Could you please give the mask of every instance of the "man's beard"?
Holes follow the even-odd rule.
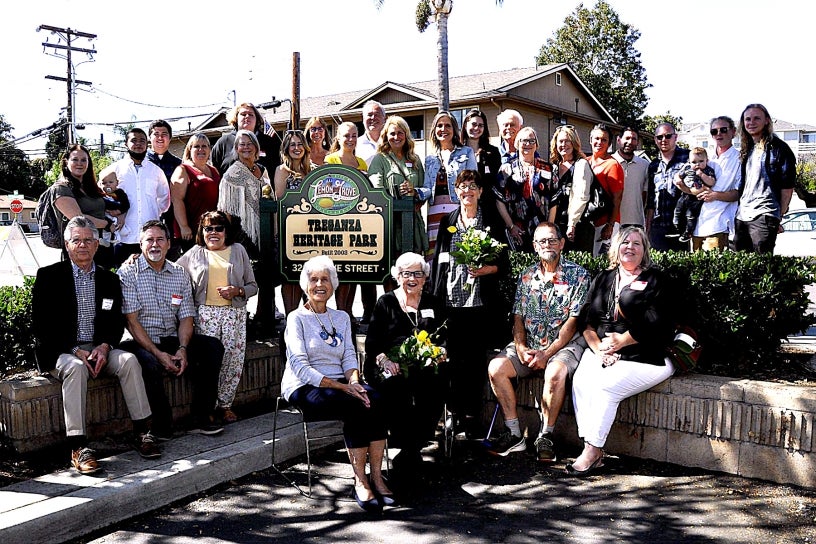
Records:
[[[146,150],[140,153],[137,153],[131,150],[128,150],[129,156],[135,161],[143,161],[146,156]]]
[[[540,255],[541,259],[548,263],[558,262],[559,255],[558,252],[551,250],[543,250]]]
[[[148,251],[146,255],[145,254],[146,258],[152,262],[160,262],[163,258],[161,251]]]

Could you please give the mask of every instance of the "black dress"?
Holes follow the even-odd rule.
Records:
[[[426,293],[421,296],[418,312],[408,315],[402,308],[394,291],[381,295],[375,305],[366,336],[364,374],[367,382],[380,392],[390,433],[389,445],[397,447],[416,455],[433,437],[437,423],[441,416],[445,389],[445,363],[441,363],[438,374],[433,368],[411,368],[407,377],[400,373],[387,378],[383,377],[376,362],[376,357],[399,345],[417,330],[424,330],[431,334],[435,333],[446,320],[445,306],[434,296]],[[440,333],[444,341],[445,335],[444,328]]]

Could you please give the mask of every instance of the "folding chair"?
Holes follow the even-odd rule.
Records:
[[[342,428],[334,430],[328,434],[321,434],[317,436],[310,437],[309,432],[309,425],[313,423],[337,423],[341,420],[331,420],[309,421],[305,418],[301,410],[295,406],[288,403],[283,397],[279,396],[276,401],[276,406],[273,418],[272,468],[282,476],[286,481],[292,485],[303,495],[311,498],[312,494],[312,477],[311,454],[311,446],[312,442],[325,441],[343,437]],[[284,473],[284,470],[278,466],[275,455],[277,440],[277,433],[278,415],[282,408],[282,404],[288,405],[291,410],[300,415],[304,439],[307,464],[308,493],[304,493],[300,486]]]

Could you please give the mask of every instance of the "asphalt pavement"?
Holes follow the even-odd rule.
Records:
[[[313,499],[303,496],[272,470],[262,470],[187,502],[181,502],[140,517],[82,542],[146,544],[150,543],[373,542],[424,544],[480,543],[603,542],[647,543],[692,542],[721,543],[795,543],[816,542],[816,493],[785,486],[636,459],[608,458],[603,473],[581,480],[564,475],[564,461],[550,467],[539,465],[530,454],[518,453],[505,458],[489,457],[477,443],[459,441],[451,462],[438,458],[434,447],[426,448],[424,467],[403,474],[393,469],[390,480],[403,503],[378,515],[364,513],[351,498],[351,471],[343,449],[331,448],[318,455]],[[291,467],[294,480],[305,485],[304,464],[299,462]]]

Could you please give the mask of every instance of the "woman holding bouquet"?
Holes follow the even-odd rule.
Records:
[[[459,206],[441,219],[431,272],[431,292],[444,301],[448,312],[448,351],[450,362],[451,396],[450,403],[459,420],[468,422],[465,430],[470,434],[477,431],[478,414],[482,408],[488,358],[486,352],[507,343],[509,329],[507,317],[509,308],[500,291],[500,282],[511,273],[506,245],[502,245],[495,258],[486,262],[479,262],[473,259],[456,259],[451,252],[476,253],[462,249],[463,240],[470,239],[469,232],[473,228],[488,234],[486,241],[505,243],[503,223],[494,206],[480,206],[479,202],[482,192],[481,178],[476,170],[467,169],[456,177],[455,190]]]
[[[344,312],[326,306],[339,283],[335,266],[328,256],[316,256],[304,264],[300,277],[300,287],[307,296],[306,304],[293,310],[287,317],[285,336],[287,362],[281,383],[281,394],[290,402],[298,407],[309,421],[333,420],[340,419],[344,422],[344,437],[354,474],[353,497],[361,508],[370,512],[380,511],[383,505],[394,505],[394,497],[383,479],[381,470],[387,432],[379,396],[372,388],[361,383],[349,316]],[[366,461],[370,465],[370,475],[366,474]]]
[[[433,436],[442,410],[445,389],[442,370],[433,365],[423,366],[418,362],[403,367],[389,358],[389,352],[402,345],[405,340],[422,331],[441,338],[445,333],[440,328],[445,321],[445,307],[440,299],[423,291],[431,267],[420,254],[410,252],[400,255],[390,272],[397,282],[398,288],[381,296],[375,306],[367,333],[365,346],[366,358],[364,369],[366,381],[381,393],[390,431],[390,445],[402,449],[394,459],[395,467],[416,467],[421,461],[420,451]]]

